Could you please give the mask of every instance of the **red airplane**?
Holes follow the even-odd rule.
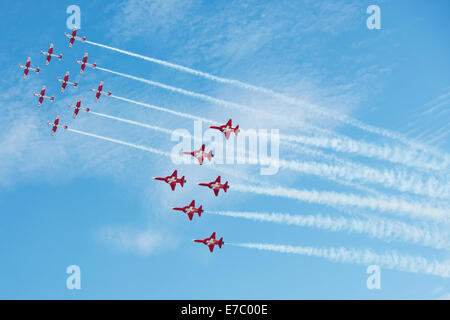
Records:
[[[67,71],[63,79],[61,79],[57,78],[57,81],[62,82],[61,94],[63,92],[67,86],[67,84],[74,85],[72,86],[77,87],[78,83],[76,82],[73,83],[68,81],[69,79],[69,71]]]
[[[86,39],[86,37],[85,36],[81,37],[82,38],[76,36],[77,32],[77,30],[78,29],[74,28],[71,34],[65,33],[64,35],[70,39],[69,46],[69,48],[71,48],[75,40],[78,40],[84,43]]]
[[[211,158],[215,156],[214,155],[211,149],[207,154],[205,151],[205,144],[203,144],[201,148],[199,150],[195,150],[191,152],[182,152],[183,154],[187,154],[192,156],[196,158],[199,162],[200,165],[202,165],[205,157],[210,161],[211,161]]]
[[[60,61],[62,58],[62,54],[54,54],[53,51],[53,42],[52,44],[51,42],[50,47],[47,52],[43,51],[41,51],[41,54],[43,54],[47,56],[46,60],[46,64],[47,66],[50,62],[52,57],[57,57]]]
[[[90,109],[89,107],[83,108],[85,107],[81,107],[81,96],[79,96],[76,105],[68,105],[69,107],[74,108],[74,113],[73,118],[75,119],[78,114],[80,109],[85,111],[88,112],[90,111]]]
[[[208,183],[199,183],[200,186],[206,186],[213,190],[216,197],[217,196],[218,196],[220,189],[223,189],[225,193],[229,187],[228,182],[228,181],[223,184],[221,184],[221,176],[218,176],[216,180]]]
[[[210,126],[210,128],[219,130],[224,133],[227,140],[228,140],[232,132],[234,132],[236,136],[237,136],[240,130],[238,124],[234,129],[232,126],[232,119],[228,119],[230,120],[224,125],[220,126]]]
[[[23,78],[25,79],[27,76],[29,72],[29,70],[36,71],[36,73],[38,73],[40,72],[40,68],[39,67],[35,68],[30,67],[31,61],[31,57],[29,57],[28,56],[27,61],[25,66],[19,64],[19,67],[23,69],[24,69],[24,74]]]
[[[181,178],[177,178],[177,170],[175,170],[172,174],[171,176],[163,177],[154,177],[153,179],[157,180],[164,181],[169,184],[170,184],[172,191],[174,191],[177,183],[178,183],[183,187],[186,182],[185,178],[183,175]]]
[[[190,221],[193,217],[195,213],[198,213],[198,216],[201,217],[201,215],[203,212],[202,206],[198,207],[200,208],[195,208],[195,200],[193,200],[188,206],[180,207],[175,207],[171,209],[175,210],[182,211],[188,215]]]
[[[45,99],[49,99],[52,103],[54,100],[54,96],[48,97],[50,96],[45,96],[46,87],[47,86],[43,85],[40,93],[41,94],[33,93],[33,95],[39,97],[38,103],[38,107],[40,107],[44,100]]]
[[[48,125],[52,126],[52,136],[54,136],[58,128],[59,127],[63,127],[61,128],[66,129],[69,127],[66,125],[60,125],[59,122],[59,114],[57,114],[55,121],[53,123],[49,122],[48,121]]]
[[[102,94],[107,94],[105,95],[111,96],[111,92],[104,92],[103,89],[103,81],[100,81],[100,85],[99,85],[98,89],[89,89],[92,91],[96,92],[96,98],[95,103],[99,99]]]
[[[223,237],[218,240],[216,240],[216,234],[214,231],[211,236],[209,238],[203,239],[195,239],[191,241],[196,242],[202,243],[208,246],[211,253],[213,252],[215,245],[218,245],[220,249],[224,243],[223,241]]]
[[[81,61],[79,60],[75,60],[75,62],[81,64],[81,67],[80,74],[82,74],[86,67],[87,66],[91,67],[95,69],[96,67],[96,63],[91,64],[87,63],[88,56],[88,52],[85,52],[83,59]]]

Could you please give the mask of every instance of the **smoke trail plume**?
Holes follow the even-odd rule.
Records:
[[[253,249],[310,256],[323,258],[335,262],[358,264],[366,266],[375,264],[389,269],[407,272],[433,275],[445,278],[450,277],[450,264],[446,263],[442,263],[435,260],[430,261],[423,257],[417,256],[401,255],[394,251],[389,251],[382,254],[378,254],[369,249],[361,250],[353,249],[349,249],[341,247],[335,248],[325,248],[281,245],[262,243],[229,243],[229,245]]]
[[[391,197],[382,196],[376,197],[371,196],[367,197],[361,197],[354,194],[348,194],[332,192],[309,190],[300,190],[275,186],[270,188],[251,185],[232,184],[232,189],[241,192],[272,196],[298,200],[307,202],[339,207],[344,206],[350,206],[380,211],[397,213],[403,215],[409,215],[416,218],[422,218],[432,219],[440,221],[448,221],[448,209],[421,203],[408,201]]]
[[[123,101],[142,106],[148,108],[168,113],[181,117],[188,119],[196,120],[198,121],[202,121],[206,123],[216,124],[220,124],[218,122],[208,119],[200,117],[195,116],[190,114],[180,112],[165,108],[145,103],[140,102],[130,99],[118,96],[112,95],[109,97],[119,100]]]
[[[305,103],[296,99],[263,87],[253,85],[237,80],[220,77],[204,72],[172,63],[162,60],[134,53],[124,50],[89,41],[86,41],[86,43],[104,48],[141,59],[155,63],[184,72],[185,72],[211,80],[221,83],[229,84],[254,91],[263,93],[288,103],[305,107],[313,112],[318,113],[323,116],[331,117],[346,124],[360,129],[364,131],[390,138],[401,142],[406,145],[411,146],[417,149],[421,149],[432,153],[441,157],[442,153],[430,149],[430,147],[410,140],[398,133],[385,129],[366,124],[356,119],[351,118],[345,115],[337,113],[332,110],[322,108],[318,106]],[[450,161],[450,157],[446,154],[444,156],[447,167]]]
[[[441,234],[437,227],[420,226],[411,225],[398,221],[373,217],[365,219],[317,215],[294,215],[278,213],[237,212],[225,211],[208,211],[204,213],[223,216],[239,218],[256,221],[298,226],[303,227],[313,227],[328,231],[338,232],[342,231],[352,233],[365,234],[370,237],[388,241],[395,240],[403,242],[408,242],[440,249],[450,249],[450,243],[448,234]]]

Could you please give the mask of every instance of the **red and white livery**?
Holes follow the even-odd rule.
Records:
[[[229,189],[228,181],[223,184],[221,184],[221,176],[218,176],[216,180],[208,183],[199,183],[198,185],[202,186],[206,186],[213,190],[216,197],[217,196],[218,196],[220,189],[223,189],[225,193],[226,191],[227,193],[227,189]]]
[[[209,247],[210,252],[212,253],[216,245],[219,246],[220,249],[224,243],[223,238],[222,236],[219,240],[216,240],[216,234],[214,231],[211,236],[209,238],[201,239],[194,239],[191,241],[195,242],[202,243]]]
[[[46,87],[47,86],[43,85],[40,93],[33,93],[33,95],[39,98],[38,101],[38,106],[39,108],[42,104],[44,100],[45,99],[49,99],[52,103],[54,100],[54,96],[45,96]]]
[[[81,37],[78,37],[77,34],[77,30],[78,29],[74,28],[71,34],[65,33],[64,35],[70,39],[69,43],[69,47],[70,49],[75,41],[76,40],[80,41],[84,43],[86,39],[86,37],[85,36]]]
[[[178,183],[183,187],[186,182],[185,177],[183,176],[180,178],[177,177],[177,170],[175,170],[172,174],[172,175],[165,177],[155,177],[152,179],[163,181],[167,183],[171,186],[172,191],[174,191],[177,183]]]
[[[46,60],[46,64],[47,66],[50,62],[52,57],[56,57],[57,58],[61,61],[62,57],[62,54],[54,54],[53,51],[54,51],[53,46],[53,42],[52,44],[51,42],[50,47],[47,52],[43,51],[41,51],[41,54],[43,54],[47,56]]]
[[[90,89],[91,91],[96,92],[96,98],[95,102],[103,95],[111,96],[111,92],[107,92],[103,91],[103,81],[100,81],[100,85],[99,85],[98,89]]]
[[[214,155],[211,149],[209,152],[205,152],[205,144],[203,144],[201,148],[199,150],[195,150],[191,152],[187,151],[188,152],[181,152],[184,154],[190,155],[197,159],[198,160],[200,165],[202,165],[205,157],[206,158],[210,161]]]
[[[78,83],[76,82],[69,82],[69,71],[67,71],[63,79],[57,78],[57,81],[62,82],[61,93],[65,90],[68,84],[70,85],[74,85],[72,86],[77,87]]]
[[[73,116],[74,120],[78,114],[80,110],[84,110],[89,113],[90,109],[89,107],[83,108],[85,107],[81,107],[81,96],[79,96],[76,105],[68,105],[69,107],[74,108],[74,112]]]
[[[234,129],[232,126],[232,119],[228,119],[230,120],[224,125],[220,126],[210,126],[210,128],[219,130],[224,133],[227,140],[228,140],[231,134],[232,133],[233,133],[237,136],[240,130],[238,124]]]
[[[52,126],[52,131],[51,135],[54,136],[58,128],[61,127],[64,129],[66,129],[69,127],[66,125],[60,125],[59,122],[59,114],[57,114],[56,118],[52,124],[52,122],[48,122],[48,125]]]
[[[195,208],[195,200],[191,200],[193,201],[187,206],[181,207],[175,207],[171,209],[175,210],[182,211],[188,215],[190,221],[191,220],[192,220],[195,213],[197,213],[200,218],[201,216],[201,215],[204,211],[201,206],[201,204],[199,208]]]
[[[85,52],[84,57],[83,56],[82,60],[75,60],[75,62],[81,64],[81,68],[80,73],[81,74],[83,73],[86,67],[87,66],[91,67],[95,69],[96,67],[96,63],[91,64],[87,63],[88,56],[88,52]]]
[[[40,72],[40,68],[39,67],[35,68],[33,68],[29,65],[31,65],[31,57],[28,57],[26,62],[25,66],[19,64],[19,67],[23,69],[24,69],[24,73],[23,78],[25,79],[27,76],[30,70],[32,71],[36,71],[36,73],[38,73]]]

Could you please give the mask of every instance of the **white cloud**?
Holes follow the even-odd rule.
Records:
[[[162,249],[166,249],[175,246],[177,242],[173,237],[156,230],[150,227],[140,229],[129,227],[104,227],[99,234],[101,242],[102,242],[108,246],[122,251],[134,253],[142,256],[146,256],[154,253]]]

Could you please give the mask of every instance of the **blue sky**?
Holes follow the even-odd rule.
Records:
[[[359,198],[374,196],[440,208],[448,215],[449,197],[432,194],[441,187],[448,188],[449,168],[445,162],[441,170],[431,170],[408,164],[412,144],[426,145],[417,156],[439,161],[449,153],[450,70],[448,32],[450,22],[448,1],[299,1],[229,1],[167,1],[74,2],[70,1],[2,4],[4,15],[0,22],[3,40],[1,45],[0,118],[0,299],[92,299],[97,298],[146,299],[303,299],[315,298],[402,299],[448,299],[450,290],[448,278],[416,272],[405,272],[381,266],[381,290],[366,289],[366,265],[331,261],[316,257],[227,246],[226,243],[266,243],[323,248],[334,247],[369,249],[380,254],[388,250],[450,264],[448,250],[406,241],[373,238],[363,234],[271,223],[207,214],[193,221],[169,208],[186,205],[193,199],[210,211],[260,212],[399,221],[443,236],[448,243],[449,224],[447,219],[435,220],[403,212],[350,205],[310,202],[232,190],[234,185],[261,182],[263,186],[353,194]],[[308,145],[280,146],[280,157],[286,161],[309,162],[339,166],[352,164],[400,174],[390,187],[363,177],[347,183],[352,170],[339,177],[281,169],[275,176],[262,176],[255,165],[175,165],[166,157],[60,130],[53,138],[46,123],[57,115],[72,128],[169,152],[175,144],[167,134],[82,113],[74,121],[68,104],[74,104],[79,95],[94,111],[167,128],[193,130],[193,121],[103,96],[96,104],[90,88],[96,88],[101,79],[112,94],[225,123],[230,118],[242,128],[279,129],[281,134],[315,137],[325,128],[329,138],[346,137],[382,148],[397,148],[405,158],[399,162]],[[224,84],[77,41],[70,50],[67,45],[66,8],[73,3],[81,7],[81,35],[92,41],[280,92],[302,102],[298,105],[289,104],[262,93]],[[102,67],[251,107],[256,112],[232,109],[90,68],[80,75],[78,60],[88,50],[89,60]],[[309,109],[307,104],[403,135],[410,145],[357,128]],[[214,199],[211,191],[197,187],[196,182],[213,180],[220,173],[231,185],[229,192]],[[174,192],[151,177],[168,175],[176,168],[187,177],[187,186]],[[82,290],[66,290],[66,267],[73,264],[81,266]],[[225,239],[225,246],[213,253],[190,239],[207,237],[214,231]],[[372,3],[381,6],[381,30],[366,29],[366,8]],[[24,64],[28,55],[42,71],[23,80],[18,64]],[[404,181],[415,178],[436,181],[428,196]],[[62,77],[67,69],[80,87],[70,87],[61,95],[56,77]],[[56,102],[45,101],[40,110],[33,95],[44,83]],[[47,49],[51,41],[63,61],[52,60],[48,67],[39,51]],[[258,110],[283,116],[282,120],[268,117]],[[398,190],[398,185],[408,185],[408,190]]]

